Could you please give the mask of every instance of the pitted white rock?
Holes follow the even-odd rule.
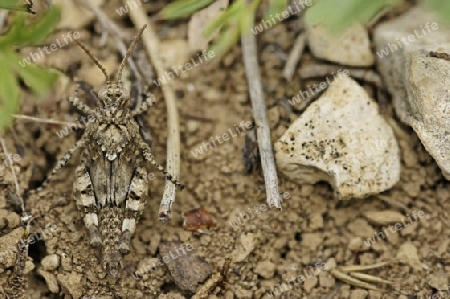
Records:
[[[384,191],[390,188],[399,180],[400,170],[400,157],[398,145],[391,128],[378,112],[377,104],[373,101],[359,84],[349,77],[341,76],[336,79],[319,99],[308,107],[305,111],[289,128],[275,145],[277,167],[289,178],[300,183],[315,183],[319,181],[326,181],[333,185],[337,199],[361,198]]]

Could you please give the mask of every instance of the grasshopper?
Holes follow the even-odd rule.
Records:
[[[74,40],[93,61],[102,72],[106,79],[106,84],[98,93],[98,100],[97,107],[93,110],[80,101],[77,90],[69,97],[69,101],[79,110],[89,116],[89,121],[82,137],[58,162],[42,185],[36,191],[42,190],[56,173],[65,165],[76,150],[84,147],[81,157],[81,163],[76,169],[76,175],[73,187],[73,193],[78,208],[81,212],[86,227],[90,235],[90,245],[94,247],[102,247],[102,267],[112,276],[117,276],[122,268],[122,255],[130,252],[130,240],[135,231],[135,227],[144,208],[148,193],[147,171],[142,165],[147,161],[164,174],[166,178],[182,190],[184,186],[162,167],[155,159],[149,146],[140,135],[138,122],[134,119],[137,115],[141,114],[154,104],[154,97],[149,95],[142,105],[132,112],[129,92],[123,85],[121,79],[122,71],[126,63],[146,26],[144,25],[134,39],[121,63],[115,80],[110,80],[104,68],[85,46]]]

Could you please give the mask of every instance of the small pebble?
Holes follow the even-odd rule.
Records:
[[[60,260],[58,255],[56,254],[53,254],[46,256],[42,259],[41,264],[43,269],[47,271],[51,271],[56,269],[59,265]]]
[[[368,295],[368,291],[366,290],[362,290],[359,289],[351,291],[350,299],[366,299]]]
[[[254,270],[254,272],[264,278],[268,279],[273,277],[274,276],[275,268],[275,264],[269,261],[260,261],[262,262],[258,262]]]

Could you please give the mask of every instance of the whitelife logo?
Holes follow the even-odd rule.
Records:
[[[34,63],[35,62],[40,59],[41,59],[45,56],[44,53],[49,54],[69,44],[69,42],[73,42],[74,39],[78,39],[80,36],[79,32],[75,31],[72,35],[72,32],[68,32],[67,36],[63,34],[61,38],[64,42],[62,43],[58,37],[56,40],[56,44],[54,43],[49,46],[45,46],[41,50],[40,46],[36,52],[31,52],[27,58],[25,58],[21,61],[19,61],[19,65],[24,68],[25,67],[31,64],[32,59]]]
[[[223,144],[226,141],[230,140],[230,135],[232,139],[233,138],[237,136],[242,134],[241,129],[240,131],[238,127],[235,123],[234,126],[237,134],[233,134],[233,132],[231,128],[227,129],[230,134],[227,133],[223,133],[222,135],[218,135],[217,134],[215,138],[211,137],[210,139],[213,144],[215,148],[217,145],[215,140],[217,140],[219,144]],[[213,148],[213,146],[208,142],[204,143],[203,141],[202,146],[200,146],[191,151],[191,153],[194,157],[198,157],[198,156],[203,154],[203,149],[207,152],[209,151],[208,150]],[[253,126],[252,122],[248,121],[244,123],[244,121],[241,121],[239,125],[243,132],[247,131],[245,130],[250,130]]]
[[[412,220],[410,215],[408,213],[407,217],[409,220],[409,222],[405,222],[405,218],[401,219],[402,223],[396,223],[394,226],[390,225],[388,226],[389,230],[391,233],[395,233],[409,226],[414,222],[419,220],[426,216],[427,220],[430,216],[429,215],[425,215],[425,212],[421,211],[417,212],[415,209],[412,213],[412,217],[414,218],[414,221]],[[378,232],[379,233],[375,232],[373,237],[369,238],[365,241],[363,241],[364,245],[367,247],[369,247],[373,245],[382,238],[384,239],[389,236],[388,230],[383,227],[382,231]],[[375,239],[377,238],[378,240]]]
[[[275,16],[279,22],[283,21],[283,20],[288,18],[291,16],[299,13],[307,7],[311,6],[313,4],[311,0],[305,0],[307,1],[303,1],[295,2],[287,7],[288,9],[280,13],[276,13]],[[260,24],[260,25],[255,26],[249,30],[255,35],[264,31],[273,26],[278,22],[275,20],[273,15],[270,15],[269,19],[265,20],[264,18]],[[292,6],[296,7],[294,8],[294,10]]]
[[[411,34],[406,37],[404,36],[400,38],[401,39],[397,38],[396,37],[397,43],[392,44],[388,42],[388,46],[381,50],[376,52],[376,53],[380,59],[393,53],[399,50],[399,47],[403,49],[403,45],[406,46],[415,41],[425,36],[431,32],[432,30],[436,30],[439,28],[437,23],[435,22],[431,23],[427,22],[424,29],[422,25],[420,27],[423,34],[421,36],[417,29],[414,30],[414,34]]]

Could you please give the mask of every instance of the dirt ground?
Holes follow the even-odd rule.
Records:
[[[416,267],[402,263],[392,263],[381,268],[364,272],[391,281],[392,285],[377,284],[379,291],[357,288],[334,278],[330,271],[325,270],[283,292],[278,298],[429,298],[434,294],[450,297],[449,283],[450,259],[449,183],[411,129],[401,124],[396,117],[389,100],[383,114],[393,126],[401,151],[401,179],[391,190],[365,199],[342,201],[334,200],[332,188],[328,184],[301,185],[280,176],[280,190],[288,193],[290,198],[283,200],[283,211],[271,209],[243,219],[240,225],[231,225],[242,212],[250,215],[249,209],[266,203],[263,178],[260,170],[246,175],[241,153],[245,139],[243,133],[195,158],[191,151],[212,137],[225,133],[241,122],[252,121],[252,114],[240,45],[236,45],[218,66],[208,69],[202,66],[191,69],[184,78],[178,78],[171,81],[176,91],[181,124],[181,180],[187,187],[177,194],[172,220],[166,224],[158,222],[158,210],[165,179],[156,169],[147,168],[156,175],[150,182],[150,197],[132,240],[132,250],[124,259],[122,274],[117,278],[110,277],[101,269],[98,250],[89,247],[89,236],[72,196],[74,171],[79,159],[79,152],[42,193],[26,199],[25,208],[35,217],[31,230],[39,233],[43,239],[29,246],[29,255],[35,265],[27,276],[29,280],[29,298],[166,298],[191,298],[176,286],[164,265],[136,279],[132,274],[158,255],[161,242],[179,240],[192,246],[193,250],[214,268],[222,266],[226,258],[232,258],[229,280],[224,290],[214,289],[209,298],[270,298],[266,293],[322,263],[330,266],[371,265],[395,258],[406,243],[416,249],[421,265]],[[298,116],[294,111],[286,120],[284,107],[274,104],[277,98],[290,98],[312,82],[301,81],[297,71],[291,83],[282,79],[281,70],[300,29],[298,18],[292,18],[257,35],[261,72],[271,126],[272,142],[276,141]],[[56,136],[62,126],[17,120],[5,136],[9,153],[21,156],[14,164],[22,191],[39,186],[55,163],[81,136],[82,128],[62,138]],[[74,123],[80,115],[66,100],[75,85],[67,78],[59,83],[44,100],[39,101],[24,88],[21,114]],[[68,76],[75,76],[94,86],[97,91],[101,86],[101,73],[78,47],[73,43],[48,56],[40,64],[59,68]],[[15,245],[21,234],[18,211],[5,197],[14,190],[10,170],[0,168],[0,236],[11,236],[0,245],[2,250]],[[389,210],[411,215],[412,211],[423,211],[426,216],[371,246],[360,243],[385,228],[367,221],[364,212]],[[167,129],[166,107],[159,87],[152,85],[151,90],[157,98],[157,104],[144,115],[152,133],[154,155],[161,164],[165,164]],[[110,71],[117,70],[120,59],[111,39],[105,48],[98,48],[101,28],[95,18],[77,30],[82,34],[82,40]],[[213,216],[217,226],[206,233],[184,231],[182,213],[203,205]],[[186,38],[186,20],[174,22],[160,22],[157,26],[162,41]],[[119,17],[114,11],[119,1],[111,1],[102,9],[133,37],[136,31],[128,17]],[[14,254],[0,263],[0,281],[2,286],[12,271]],[[56,253],[60,262],[56,268],[43,271],[41,262],[44,257]],[[144,5],[150,15],[162,8],[165,1]],[[316,62],[307,51],[300,64]],[[53,35],[53,39],[70,30],[61,29]],[[49,284],[58,291],[51,293]]]

